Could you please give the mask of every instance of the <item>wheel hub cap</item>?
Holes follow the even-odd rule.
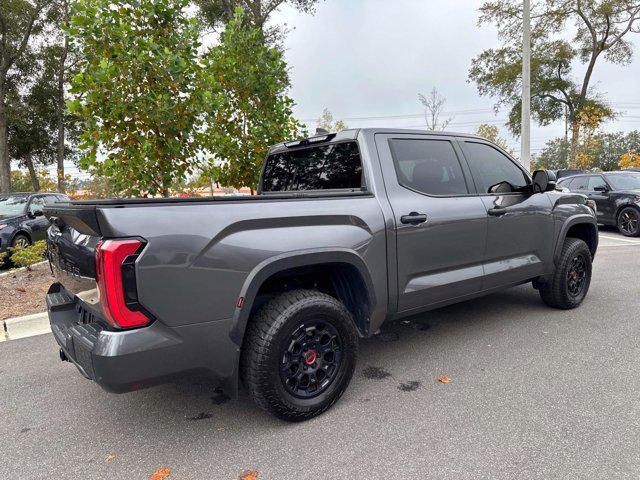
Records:
[[[315,363],[317,358],[317,353],[313,350],[309,350],[305,355],[305,361],[306,365],[311,365]]]
[[[298,327],[291,335],[289,342],[282,355],[280,365],[280,376],[285,389],[292,395],[302,398],[311,398],[317,396],[326,391],[336,377],[339,370],[342,358],[342,342],[338,331],[328,322],[318,320],[306,322]]]

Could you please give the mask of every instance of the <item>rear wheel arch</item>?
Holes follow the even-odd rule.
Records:
[[[242,345],[249,319],[262,305],[276,294],[292,289],[306,288],[316,289],[337,298],[351,312],[360,336],[369,335],[369,316],[375,308],[376,300],[372,281],[365,263],[356,252],[345,250],[316,250],[309,252],[280,256],[264,261],[253,270],[247,278],[239,296],[243,298],[242,308],[235,308],[230,336],[238,346]]]

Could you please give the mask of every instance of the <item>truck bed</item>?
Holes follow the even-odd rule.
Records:
[[[241,195],[179,198],[175,197],[167,198],[121,198],[93,200],[72,201],[68,203],[58,203],[52,206],[45,207],[44,214],[60,227],[66,225],[83,234],[95,236],[102,236],[97,209],[103,208],[150,207],[166,205],[177,206],[181,205],[231,203],[245,203],[291,201],[303,199],[313,199],[372,196],[369,192],[362,190],[347,190],[349,191],[315,192],[302,192],[252,195],[254,196]]]

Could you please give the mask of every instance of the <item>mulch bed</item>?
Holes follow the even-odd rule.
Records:
[[[55,280],[51,273],[48,263],[33,266],[31,271],[22,270],[6,275],[0,277],[0,320],[25,315],[43,312],[46,311],[45,296],[48,289]],[[0,273],[5,273],[6,270],[0,270]]]

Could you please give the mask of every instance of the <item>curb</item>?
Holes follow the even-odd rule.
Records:
[[[12,274],[18,273],[18,272],[27,270],[27,267],[23,267],[15,269],[10,269],[6,272],[0,273],[0,277],[6,276]],[[32,267],[40,265],[44,263],[47,263],[47,260],[43,260],[45,261],[38,262],[30,266]]]
[[[0,322],[2,325],[2,335],[0,335],[0,341],[12,340],[50,333],[51,331],[47,312],[35,314],[7,319]]]

